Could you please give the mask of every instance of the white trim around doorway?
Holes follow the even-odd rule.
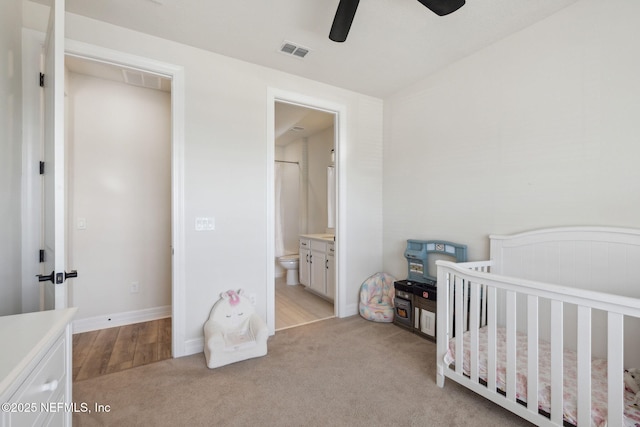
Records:
[[[285,102],[336,114],[336,138],[335,142],[336,164],[336,243],[336,292],[334,304],[334,312],[336,317],[345,317],[348,312],[346,304],[346,243],[346,186],[345,159],[347,143],[347,106],[338,103],[294,92],[268,87],[267,92],[267,162],[266,167],[267,173],[266,180],[267,206],[266,267],[267,325],[270,335],[275,334],[275,287],[274,283],[275,269],[275,202],[274,187],[275,133],[274,126],[276,102]]]

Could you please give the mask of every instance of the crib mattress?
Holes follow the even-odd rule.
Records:
[[[607,361],[603,359],[592,359],[592,426],[602,427],[606,426],[607,414]],[[566,422],[577,426],[577,352],[564,349],[564,373],[563,384],[564,402],[563,415]],[[539,408],[546,413],[550,413],[550,369],[551,351],[549,342],[541,340],[539,346],[539,394],[538,398]],[[527,399],[527,335],[519,332],[517,336],[516,389],[516,398],[526,403]],[[503,393],[506,389],[506,330],[498,327],[497,334],[497,386]],[[635,427],[640,426],[640,408],[634,406],[634,394],[625,389],[625,407],[624,426]],[[487,327],[482,327],[479,332],[479,376],[483,381],[487,381]],[[463,370],[466,375],[470,375],[470,335],[467,331],[463,337],[465,350],[463,366]],[[443,361],[448,365],[455,363],[455,339],[450,339],[448,351]]]

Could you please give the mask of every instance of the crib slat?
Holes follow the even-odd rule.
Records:
[[[563,304],[561,301],[551,300],[551,313],[550,317],[551,321],[550,335],[551,351],[551,421],[562,426],[563,416]]]
[[[474,383],[478,383],[479,370],[478,366],[479,354],[479,308],[480,302],[479,287],[479,283],[470,283],[470,352],[471,355],[470,360],[470,378]]]
[[[624,335],[624,316],[618,313],[608,312],[608,340],[607,338],[608,363],[608,427],[621,427],[623,423],[624,399],[623,373]]]
[[[496,385],[497,353],[496,348],[497,340],[496,336],[497,326],[497,291],[495,287],[490,287],[488,290],[488,308],[487,312],[488,320],[487,355],[487,384],[488,390],[492,393],[496,393]]]
[[[481,305],[482,303],[481,312],[481,326],[485,326],[487,323],[487,285],[483,284],[481,286]]]
[[[453,338],[455,332],[454,328],[455,308],[454,306],[455,302],[454,294],[455,290],[455,275],[452,273],[448,273],[448,284],[447,288],[448,296],[448,315],[447,319],[448,325],[449,338]]]
[[[440,296],[437,300],[437,314],[438,316],[436,324],[438,340],[437,338],[436,375],[436,381],[439,388],[444,387],[445,380],[444,369],[445,371],[444,356],[447,353],[452,332],[449,326],[450,322],[449,320],[452,316],[449,308],[450,294],[449,290],[450,286],[450,273],[444,269],[439,267],[437,270],[437,289]]]
[[[465,350],[463,346],[463,320],[464,316],[462,316],[463,310],[463,279],[456,275],[455,280],[455,292],[456,296],[455,301],[455,307],[454,318],[458,318],[455,322],[455,369],[458,374],[463,375],[463,363]]]
[[[577,319],[577,389],[578,396],[577,401],[578,406],[577,408],[578,414],[577,418],[578,426],[591,425],[591,321],[591,308],[584,306],[578,306]]]
[[[538,346],[539,335],[538,314],[538,296],[529,295],[527,299],[527,313],[528,317],[527,322],[527,327],[528,347],[527,352],[528,356],[527,361],[527,365],[528,379],[537,379],[535,380],[528,380],[527,385],[527,406],[529,410],[537,414],[538,412],[538,378],[539,374],[538,361],[539,357]]]
[[[463,330],[466,331],[469,320],[468,315],[469,317],[469,297],[470,295],[469,282],[463,280],[463,323]]]
[[[506,398],[512,401],[515,401],[516,391],[516,330],[517,326],[516,315],[516,293],[512,291],[507,291],[506,300],[506,355],[507,361],[506,372]]]

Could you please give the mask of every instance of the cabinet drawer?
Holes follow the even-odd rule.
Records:
[[[21,406],[19,411],[8,413],[8,425],[17,426],[29,426],[42,424],[49,416],[51,411],[65,410],[53,405],[50,411],[42,410],[43,406],[48,409],[48,402],[62,401],[64,397],[64,391],[66,384],[65,370],[66,348],[65,339],[63,335],[52,347],[35,367],[31,373],[10,399],[9,403],[15,403]]]
[[[299,247],[302,249],[310,249],[311,245],[310,244],[310,239],[299,239]]]
[[[326,252],[327,244],[326,242],[318,240],[311,240],[311,250],[322,252]]]

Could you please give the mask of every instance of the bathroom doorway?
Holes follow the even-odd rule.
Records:
[[[274,108],[274,267],[275,331],[310,323],[335,316],[334,302],[336,278],[334,258],[335,244],[335,209],[336,205],[335,160],[337,113],[293,103],[276,100]],[[301,237],[318,238],[314,246],[314,253],[300,249]],[[315,265],[311,262],[314,254],[316,261]]]

